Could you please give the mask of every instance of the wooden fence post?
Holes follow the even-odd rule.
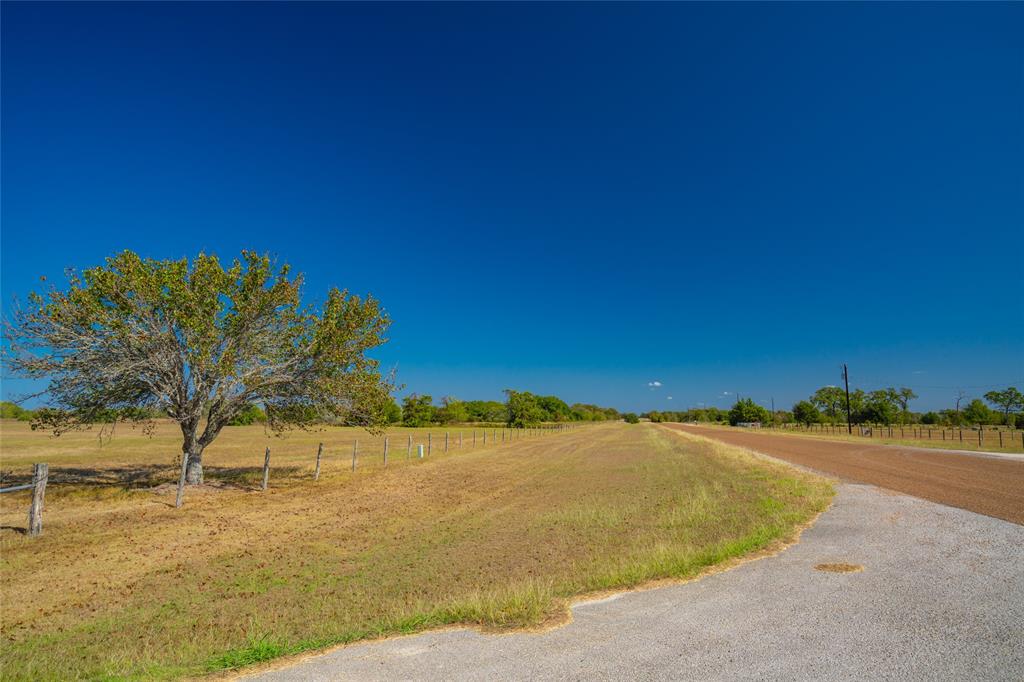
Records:
[[[41,534],[43,529],[42,516],[44,506],[45,490],[48,477],[48,464],[44,463],[36,463],[33,468],[33,488],[32,499],[28,515],[28,536],[37,536]]]
[[[411,434],[408,435],[407,448],[407,459],[411,459],[412,445],[412,439]]]
[[[352,455],[352,471],[355,472],[356,470],[356,466],[358,446],[358,439],[354,440]]]
[[[476,442],[476,435],[475,428],[472,432],[472,447],[475,448],[477,443]]]
[[[271,448],[267,447],[265,453],[265,459],[263,468],[262,489],[264,491],[266,491],[268,487],[269,472],[270,458],[270,449]]]
[[[176,508],[180,508],[183,504],[183,497],[186,478],[187,467],[190,454],[184,453],[182,457],[181,467],[177,490],[175,506]]]
[[[1002,448],[1003,446],[1003,434],[1002,430],[998,430],[999,438],[999,447]]]
[[[444,445],[444,451],[446,454],[449,450],[449,434],[446,430],[445,434]]]
[[[983,447],[983,427],[979,425],[978,438],[978,443],[979,447]]]
[[[460,430],[459,435],[459,443],[458,448],[462,450],[463,442],[463,434]]]
[[[383,462],[385,467],[387,466],[388,454],[389,445],[389,441],[388,437],[385,437],[384,442]]]
[[[323,447],[323,443],[321,442],[318,447],[314,476],[314,480],[318,481],[320,473]]]
[[[430,456],[432,451],[432,435],[429,431],[428,436],[427,455]]]

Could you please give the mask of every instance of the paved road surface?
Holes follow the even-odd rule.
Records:
[[[823,680],[1024,680],[1024,526],[859,484],[840,483],[835,505],[804,534],[800,543],[775,557],[755,561],[693,583],[619,595],[607,601],[576,605],[572,624],[541,634],[482,635],[470,630],[450,630],[345,647],[256,677],[265,681],[334,680]],[[863,565],[863,572],[839,574],[815,571],[817,563],[840,562]]]
[[[846,480],[867,483],[1024,525],[1024,459],[978,455],[930,449],[838,441],[744,430],[672,424],[668,427],[756,450]]]

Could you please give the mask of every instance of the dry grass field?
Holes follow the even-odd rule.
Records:
[[[730,448],[646,425],[604,424],[508,441],[469,446],[470,429],[463,429],[463,447],[443,452],[443,431],[434,431],[433,455],[421,461],[405,459],[406,434],[424,443],[426,431],[393,431],[389,467],[383,467],[380,439],[347,428],[268,439],[261,427],[229,427],[205,455],[208,485],[188,491],[184,509],[173,508],[174,461],[180,446],[169,424],[151,439],[125,428],[101,445],[93,432],[52,438],[5,421],[0,452],[6,480],[26,477],[31,461],[48,461],[53,484],[47,491],[44,534],[37,539],[24,536],[27,493],[6,494],[0,500],[0,597],[2,601],[0,677],[13,680],[178,678],[222,670],[339,643],[461,622],[493,628],[535,626],[561,619],[572,596],[660,579],[692,577],[710,566],[781,542],[828,505],[833,491],[829,482]],[[259,491],[263,447],[272,447],[271,489]],[[326,456],[320,481],[311,480],[316,444],[323,440]],[[351,472],[351,444],[356,436],[364,447],[356,473]]]

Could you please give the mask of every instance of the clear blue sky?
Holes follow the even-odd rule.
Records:
[[[155,258],[177,258],[206,250],[228,258],[244,248],[270,252],[306,273],[311,299],[335,285],[379,297],[395,320],[390,343],[378,355],[412,391],[496,399],[507,386],[635,410],[730,404],[732,392],[785,406],[839,377],[839,364],[848,361],[855,386],[910,385],[921,395],[914,409],[949,407],[956,385],[978,395],[992,386],[1024,382],[1024,38],[1024,4],[233,4],[2,4],[2,293],[4,306],[37,286],[41,275],[59,283],[64,267],[85,268],[126,247]],[[24,387],[5,381],[5,396]]]

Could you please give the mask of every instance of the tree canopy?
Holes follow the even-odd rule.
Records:
[[[570,406],[563,400],[555,396],[539,396],[527,391],[505,390],[506,402],[474,400],[462,401],[450,396],[443,398],[440,406],[434,405],[431,395],[412,394],[404,399],[401,422],[406,426],[424,426],[432,424],[483,423],[501,423],[515,427],[531,426],[543,423],[578,421],[600,421],[619,418],[618,410],[591,405],[577,404]]]
[[[796,403],[793,407],[792,413],[796,422],[805,424],[807,425],[820,422],[821,418],[821,414],[815,405],[811,401],[804,400]]]
[[[523,392],[507,389],[505,393],[507,398],[506,404],[507,408],[507,424],[511,427],[522,428],[536,425],[543,421],[547,414],[540,404],[537,397],[529,392]]]
[[[817,390],[810,399],[810,402],[834,421],[845,409],[845,392],[842,388],[835,386],[825,386]]]
[[[416,427],[424,426],[433,423],[435,419],[437,408],[432,405],[432,396],[428,395],[419,395],[414,393],[405,397],[403,401],[402,412],[402,422],[405,426]]]
[[[51,409],[37,410],[34,425],[59,433],[89,424],[113,410],[120,418],[143,419],[156,409],[180,424],[190,483],[202,482],[202,451],[218,436],[222,428],[253,405],[263,406],[269,427],[275,431],[336,420],[373,427],[381,425],[392,387],[366,352],[383,344],[390,321],[373,297],[364,299],[333,288],[320,308],[300,304],[302,275],[293,275],[287,265],[276,266],[268,256],[246,251],[226,269],[216,256],[201,254],[190,260],[153,260],[125,250],[99,266],[70,276],[68,289],[31,294],[27,307],[17,309],[5,325],[8,340],[7,365],[16,375],[49,380],[46,393]]]
[[[1014,426],[1011,420],[1010,413],[1014,411],[1024,409],[1024,395],[1015,387],[1009,387],[1002,391],[989,391],[984,396],[985,400],[1003,409],[1004,421],[1007,425]]]
[[[992,410],[980,399],[974,398],[970,402],[962,411],[963,418],[967,424],[974,424],[983,425],[992,423]]]
[[[758,422],[763,423],[770,420],[770,416],[768,410],[757,404],[750,398],[738,400],[729,411],[729,423],[734,426],[743,423],[753,423]]]

